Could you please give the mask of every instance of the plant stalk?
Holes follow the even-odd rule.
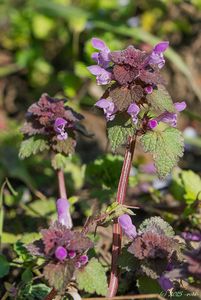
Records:
[[[111,270],[109,286],[108,293],[108,297],[110,298],[115,296],[117,292],[118,288],[118,278],[119,274],[118,267],[118,257],[121,251],[121,249],[122,231],[117,219],[115,221],[114,219],[113,230],[112,255],[112,259]],[[124,158],[124,160],[122,168],[118,186],[116,201],[120,204],[124,204],[128,185],[128,181],[132,163],[137,136],[137,132],[134,136],[128,138],[128,142]]]
[[[64,172],[62,170],[58,170],[57,177],[58,175],[58,180],[59,192],[60,198],[63,198],[67,200],[67,194],[65,184]],[[68,221],[67,227],[71,229],[73,225],[72,220],[70,213],[70,206],[67,213],[67,223]]]
[[[52,300],[57,296],[57,292],[53,287],[52,289],[49,293],[44,299],[45,300]]]
[[[57,173],[58,180],[59,194],[60,198],[63,198],[67,200],[67,193],[65,183],[64,172],[62,170],[58,170]],[[50,300],[54,299],[57,295],[57,291],[53,288],[52,289],[48,295],[43,299],[46,300]],[[72,219],[70,214],[70,210],[69,209],[67,213],[68,215],[68,223],[67,227],[70,228],[72,228],[73,224],[72,223]]]

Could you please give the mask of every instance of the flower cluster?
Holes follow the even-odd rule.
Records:
[[[21,130],[27,137],[31,136],[36,135],[44,136],[44,138],[48,139],[49,143],[54,151],[59,152],[66,152],[65,147],[62,147],[62,143],[66,143],[64,144],[67,145],[66,149],[70,148],[75,147],[76,143],[75,136],[75,131],[77,131],[78,122],[84,117],[77,113],[72,109],[66,105],[67,99],[62,99],[52,98],[47,94],[42,94],[42,95],[38,102],[31,105],[28,109],[26,120]]]
[[[166,123],[173,127],[176,127],[177,125],[177,116],[179,112],[183,111],[186,107],[186,103],[184,101],[182,102],[176,102],[174,105],[176,111],[175,113],[171,113],[166,111],[167,112],[164,112],[157,117],[149,120],[148,125],[151,129],[154,129],[158,124],[160,122]]]
[[[134,125],[137,125],[141,109],[147,104],[149,108],[153,105],[150,102],[149,97],[153,92],[158,90],[160,86],[164,84],[164,80],[160,73],[160,69],[165,65],[164,53],[169,45],[169,41],[164,41],[157,44],[150,53],[136,49],[135,47],[131,46],[122,51],[111,51],[103,41],[97,38],[92,38],[92,46],[99,51],[92,54],[92,59],[98,64],[87,67],[92,74],[96,76],[97,85],[105,85],[110,84],[101,98],[95,105],[97,107],[103,109],[103,111],[107,121],[112,121],[117,114],[124,113],[131,117]],[[185,102],[175,103],[175,112],[164,111],[158,117],[147,121],[146,124],[148,130],[152,130],[157,126],[159,122],[164,122],[175,127],[177,122],[177,113],[183,110],[186,106]]]
[[[44,274],[45,278],[49,281],[49,284],[57,289],[62,288],[57,286],[57,280],[51,279],[56,271],[57,277],[61,276],[60,282],[71,279],[75,270],[87,264],[88,260],[87,251],[94,246],[90,239],[80,232],[71,230],[69,229],[58,221],[56,221],[47,229],[41,229],[42,239],[35,241],[27,246],[28,251],[35,256],[42,257],[46,260],[46,265],[44,268]],[[65,269],[69,270],[68,277],[66,273]],[[60,221],[62,218],[60,215]]]
[[[157,280],[163,290],[167,291],[173,288],[173,282],[168,278],[167,273],[172,270],[174,266],[172,263],[172,261],[176,262],[179,250],[178,242],[174,238],[174,232],[172,228],[169,224],[159,217],[153,217],[145,220],[140,226],[137,233],[136,228],[132,223],[130,216],[126,214],[119,216],[118,221],[124,233],[132,242],[128,248],[128,252],[132,253],[134,257],[140,261],[139,267],[136,271],[145,274],[150,277]]]
[[[79,232],[70,230],[66,226],[62,224],[58,221],[56,221],[47,229],[41,229],[42,239],[38,240],[27,246],[27,247],[31,254],[44,257],[49,261],[56,261],[62,263],[72,258],[76,266],[79,261],[80,266],[86,263],[87,261],[86,255],[84,254],[88,249],[93,247],[93,244],[90,239],[83,234]]]

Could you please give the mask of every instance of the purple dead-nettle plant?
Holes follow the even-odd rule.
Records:
[[[187,104],[184,101],[173,103],[172,99],[165,86],[165,81],[162,75],[162,71],[165,64],[165,60],[164,55],[169,45],[169,41],[163,41],[154,46],[153,50],[149,52],[142,51],[131,45],[124,50],[116,51],[111,51],[104,41],[93,37],[92,42],[93,47],[99,51],[92,54],[92,59],[97,63],[88,67],[89,72],[96,76],[96,80],[98,85],[106,86],[103,94],[95,104],[95,106],[103,111],[107,122],[107,131],[112,151],[116,151],[121,145],[126,145],[126,150],[117,192],[117,197],[116,201],[124,205],[128,180],[136,142],[138,138],[145,152],[150,152],[153,156],[155,167],[160,178],[166,177],[177,163],[179,159],[183,154],[184,147],[182,134],[179,130],[175,128],[177,125],[178,113],[184,110]],[[138,254],[144,257],[147,255],[146,259],[159,253],[167,258],[171,257],[171,248],[174,244],[171,238],[161,237],[152,232],[143,236],[136,236],[135,228],[128,216],[123,216],[114,222],[113,233],[112,267],[110,279],[108,296],[112,297],[117,293],[118,283],[118,257],[121,247],[121,229],[130,239],[134,238],[133,243],[130,249],[134,248],[138,249]],[[154,245],[152,251],[148,247],[144,250],[143,238],[147,238]]]
[[[34,256],[43,258],[45,266],[43,270],[43,275],[53,289],[53,293],[64,293],[67,285],[73,278],[75,271],[81,270],[87,265],[88,261],[87,251],[94,246],[91,240],[87,237],[85,233],[71,230],[73,226],[70,211],[70,204],[67,197],[67,193],[65,183],[64,172],[67,161],[66,156],[73,154],[75,150],[77,135],[78,132],[87,135],[85,128],[79,123],[84,117],[75,111],[67,105],[67,99],[62,99],[52,98],[47,94],[43,94],[38,102],[31,105],[28,109],[25,122],[21,130],[24,134],[24,138],[21,144],[19,155],[21,159],[28,157],[32,154],[35,154],[44,150],[49,150],[52,166],[57,171],[58,182],[59,198],[56,203],[57,213],[57,221],[51,224],[49,228],[41,230],[42,238],[32,243],[27,246],[28,251]],[[53,294],[51,294],[49,299],[52,299]]]
[[[25,136],[25,140],[29,140],[27,139],[33,136],[36,141],[38,137],[39,139],[44,141],[40,143],[47,145],[46,148],[50,148],[54,153],[72,154],[76,145],[76,131],[78,131],[78,125],[79,121],[83,119],[82,115],[75,112],[73,109],[66,105],[67,101],[66,99],[62,99],[52,98],[47,94],[43,94],[39,100],[39,101],[31,105],[28,109],[26,117],[26,121],[22,128],[22,131]],[[39,151],[43,151],[40,148]],[[23,153],[20,154],[23,156]]]
[[[64,225],[65,221],[63,221],[63,211],[62,214],[59,208],[58,213],[58,220],[51,224],[49,228],[41,230],[42,238],[32,243],[27,246],[28,251],[33,255],[45,259],[45,266],[43,271],[43,275],[49,283],[49,285],[55,288],[59,293],[63,294],[65,291],[67,285],[73,277],[76,270],[84,267],[88,262],[88,258],[87,253],[88,249],[92,248],[93,244],[89,238],[81,232],[75,231],[69,229]],[[65,204],[64,205],[64,211],[65,209]]]

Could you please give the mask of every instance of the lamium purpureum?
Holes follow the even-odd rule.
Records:
[[[121,204],[125,203],[126,192],[131,165],[136,142],[138,137],[145,152],[152,152],[157,173],[162,178],[168,175],[168,174],[177,163],[180,156],[182,156],[184,147],[181,133],[176,129],[178,113],[185,109],[186,105],[185,101],[177,102],[174,104],[165,86],[165,81],[161,75],[161,71],[165,64],[164,54],[169,45],[169,41],[163,41],[159,43],[149,52],[142,51],[132,46],[128,46],[126,49],[118,51],[111,51],[104,41],[97,38],[92,38],[92,46],[99,51],[92,54],[92,58],[96,64],[88,67],[89,72],[96,76],[96,81],[98,85],[106,85],[105,92],[95,104],[96,107],[103,110],[107,123],[108,136],[112,151],[125,144],[127,145],[116,197],[116,201]],[[144,236],[137,236],[137,232],[128,215],[124,215],[114,222],[113,235],[112,268],[111,270],[108,297],[112,297],[116,295],[118,287],[118,257],[121,247],[121,227],[126,235],[133,241],[131,248],[139,251],[139,255],[144,254],[147,250],[147,259],[155,255],[163,249],[162,254],[167,258],[166,250],[169,249],[170,255],[170,259],[172,254],[171,249],[174,243],[172,239],[165,236],[161,237],[153,233],[145,233]],[[161,272],[161,278],[158,277],[158,282],[165,287],[172,285]],[[153,244],[158,249],[145,249],[143,252],[143,241],[144,237],[149,242]]]

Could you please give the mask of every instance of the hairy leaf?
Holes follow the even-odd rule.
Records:
[[[138,232],[140,234],[144,233],[148,231],[150,231],[154,232],[158,234],[163,234],[167,236],[172,237],[175,235],[173,228],[165,221],[160,217],[152,217],[143,221],[140,226]]]
[[[135,129],[134,125],[129,117],[123,114],[118,114],[113,121],[107,123],[107,126],[108,136],[111,146],[112,151],[114,151],[120,146],[127,141],[128,137],[133,135],[135,131]]]
[[[72,250],[81,252],[93,247],[93,242],[87,237],[82,234],[83,233],[77,232],[73,232],[73,235],[70,241],[70,243],[68,247],[69,250]]]
[[[139,74],[139,78],[144,82],[147,84],[153,84],[155,85],[164,84],[164,80],[162,76],[161,76],[159,72],[160,71],[154,70],[154,72],[150,72],[149,70],[143,69],[142,69]]]
[[[26,158],[33,154],[37,154],[39,152],[43,152],[41,151],[48,150],[49,148],[49,146],[46,140],[33,136],[35,137],[31,137],[21,142],[19,153],[19,158],[22,159]]]
[[[58,154],[55,154],[51,161],[52,167],[56,170],[60,169],[63,170],[64,170],[66,166],[68,161],[67,158],[67,157],[60,153],[56,153]]]
[[[147,95],[147,97],[146,98],[153,108],[162,112],[167,111],[171,113],[173,113],[175,112],[175,108],[172,101],[171,97],[166,89],[163,85],[158,85],[156,90],[155,88],[152,93]]]
[[[138,69],[140,69],[147,57],[147,56],[146,52],[136,49],[132,46],[128,46],[128,48],[124,50],[120,51],[114,51],[110,53],[110,56],[112,60],[115,64],[121,64],[119,65],[125,64],[129,65]]]
[[[34,242],[27,245],[25,245],[25,247],[30,254],[36,256],[44,257],[45,256],[44,253],[45,253],[44,249],[44,245],[42,241],[43,240],[38,240],[34,241]]]
[[[59,140],[55,137],[53,140],[53,144],[52,146],[53,150],[57,152],[67,154],[65,155],[72,154],[75,152],[76,141],[73,138],[69,137],[65,140],[61,140],[61,141]]]
[[[68,250],[72,250],[76,251],[81,252],[93,247],[93,244],[90,239],[81,233],[79,232],[69,230],[67,227],[58,222],[56,222],[51,225],[49,229],[43,229],[41,232],[43,237],[42,239],[45,246],[45,252],[46,254],[50,254],[57,246],[66,246]]]
[[[127,109],[128,107],[133,101],[129,87],[125,86],[120,86],[116,84],[115,84],[110,88],[109,93],[109,95],[112,100],[112,101],[116,106],[119,111],[123,111]]]
[[[47,264],[44,268],[44,272],[43,273],[45,277],[48,281],[50,286],[55,288],[58,292],[62,294],[64,292],[67,285],[70,281],[72,279],[75,268],[74,266],[74,262],[69,260],[68,261],[64,263],[60,263],[54,264],[56,263],[51,263]]]
[[[87,292],[92,294],[95,293],[99,295],[105,296],[107,291],[107,279],[104,268],[102,266],[96,258],[92,258],[84,269],[81,269],[76,272],[76,277],[79,289],[84,290]]]
[[[181,132],[175,128],[167,128],[163,131],[150,131],[143,135],[140,140],[145,152],[152,152],[155,164],[159,177],[163,178],[168,175],[168,174],[176,164],[181,156],[183,155],[183,151],[184,147],[183,138]]]
[[[124,85],[125,85],[132,82],[138,75],[139,73],[139,71],[130,67],[131,66],[115,65],[113,69],[113,72],[115,80],[118,81],[119,84]]]

